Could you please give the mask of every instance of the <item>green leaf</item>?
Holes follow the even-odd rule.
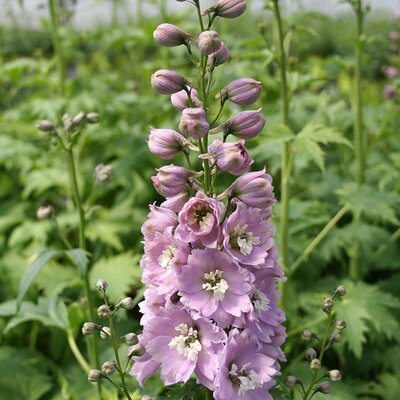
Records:
[[[35,259],[32,264],[28,267],[22,278],[20,282],[18,295],[17,298],[17,303],[19,307],[24,297],[32,282],[38,274],[48,261],[56,257],[60,256],[63,252],[59,250],[50,250],[46,249],[41,252]]]
[[[387,400],[398,400],[399,396],[400,388],[400,375],[398,372],[397,374],[383,373],[378,378],[378,383],[373,382],[369,384],[368,391],[372,394],[378,396],[382,399]]]
[[[191,380],[185,384],[175,385],[169,388],[166,396],[167,399],[176,400],[193,400],[206,398],[206,393],[209,391],[205,387],[198,384],[193,380]]]
[[[344,137],[342,133],[331,127],[329,127],[319,124],[313,123],[309,123],[304,127],[298,135],[298,137],[307,138],[315,142],[323,144],[328,144],[333,143],[342,144],[352,148],[352,145],[350,141]]]
[[[129,292],[132,287],[140,287],[140,282],[141,270],[138,264],[139,256],[128,253],[123,253],[123,254],[113,257],[102,259],[93,265],[90,272],[90,281],[93,287],[98,279],[105,279],[109,284],[107,292],[112,302],[117,302]]]
[[[304,137],[299,136],[294,140],[293,144],[296,154],[300,154],[307,159],[312,161],[319,167],[321,171],[324,171],[324,153],[320,147],[316,142],[311,139]]]
[[[353,183],[349,183],[339,190],[337,192],[340,198],[341,204],[349,203],[356,218],[363,216],[373,221],[387,222],[398,225],[399,221],[396,215],[395,209],[400,203],[400,197],[398,194],[381,192],[374,188],[367,186],[359,186]]]
[[[88,267],[90,253],[82,249],[77,248],[79,249],[74,249],[66,251],[65,252],[66,257],[72,261],[72,263],[76,265],[79,269],[82,278],[86,275]]]
[[[16,349],[8,347],[2,347],[0,351],[0,398],[10,400],[38,400],[50,390],[52,386],[50,378],[44,369],[40,364],[43,363],[43,358],[37,353],[32,352],[27,349]]]
[[[390,310],[394,308],[400,308],[400,300],[389,294],[380,291],[378,287],[360,282],[354,283],[348,281],[344,283],[347,290],[347,294],[342,300],[336,304],[336,311],[338,318],[343,319],[347,322],[347,327],[345,337],[350,349],[354,353],[357,358],[361,358],[363,345],[367,340],[367,334],[370,330],[370,326],[374,327],[378,332],[390,339],[393,338],[400,342],[400,324],[392,314]]]
[[[4,334],[8,333],[11,330],[22,323],[29,321],[39,321],[44,325],[50,327],[54,327],[66,330],[68,326],[67,310],[63,301],[59,298],[54,298],[50,299],[44,298],[39,298],[37,305],[31,302],[23,302],[17,314],[9,320],[4,330]]]

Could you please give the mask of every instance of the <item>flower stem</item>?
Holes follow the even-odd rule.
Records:
[[[59,78],[59,92],[62,97],[65,93],[65,76],[66,78],[65,69],[65,65],[63,51],[59,34],[58,23],[57,11],[56,7],[55,0],[48,0],[48,5],[50,13],[50,24],[52,40],[55,53],[57,61]]]
[[[78,211],[79,217],[79,248],[86,250],[85,223],[85,217],[79,190],[77,178],[75,157],[74,156],[73,148],[69,146],[66,151],[67,157],[68,167],[72,189],[72,192],[75,206]],[[93,302],[90,287],[88,270],[83,278],[85,293],[87,299],[88,317],[90,321],[94,321],[95,317],[93,309]],[[99,368],[99,358],[97,348],[97,344],[93,336],[88,336],[87,339],[88,350],[91,364]]]
[[[363,118],[363,109],[361,88],[362,74],[362,61],[364,42],[364,14],[362,0],[355,0],[353,7],[356,17],[356,25],[357,33],[355,51],[355,65],[354,88],[353,108],[354,114],[354,144],[356,163],[356,183],[361,186],[365,180],[365,162],[364,141]],[[361,260],[358,246],[355,246],[350,265],[350,277],[354,279],[360,279],[361,275]]]
[[[78,362],[82,368],[86,373],[91,369],[89,365],[80,351],[76,343],[72,330],[68,330],[67,333],[67,338],[69,346],[73,354]]]
[[[288,269],[288,275],[291,276],[294,274],[301,264],[307,260],[310,255],[318,245],[328,234],[345,214],[350,210],[350,204],[345,204],[331,219],[320,232],[309,244],[302,253],[294,262]]]
[[[282,145],[281,170],[281,205],[280,228],[280,246],[281,264],[284,271],[287,271],[289,260],[289,246],[288,223],[289,222],[290,180],[292,161],[293,156],[291,153],[289,142],[284,142]],[[282,20],[278,0],[272,0],[273,4],[273,8],[277,29],[277,45],[279,53],[280,87],[282,102],[282,121],[284,125],[289,126],[289,98],[287,80],[287,58],[284,46],[284,37]],[[285,309],[286,299],[286,295],[285,284],[280,283],[281,297],[281,304],[283,309]]]
[[[114,352],[115,358],[117,365],[117,369],[120,375],[122,389],[125,395],[128,400],[132,400],[132,399],[127,388],[125,380],[125,369],[122,369],[122,367],[119,355],[118,348],[115,337],[115,333],[113,323],[113,316],[114,315],[110,314],[109,319],[110,337],[112,345]]]
[[[328,339],[331,327],[332,320],[334,315],[332,311],[331,311],[328,316],[327,326],[325,332],[321,345],[320,353],[318,358],[322,365],[322,363],[323,357],[325,353],[329,346],[327,346]],[[320,379],[318,379],[318,371],[313,371],[313,376],[311,381],[303,397],[303,400],[310,400],[316,392],[312,393],[311,393],[314,386]]]

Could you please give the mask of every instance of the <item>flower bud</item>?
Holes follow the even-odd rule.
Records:
[[[319,359],[317,358],[315,358],[311,360],[310,365],[310,369],[314,371],[319,370],[321,367],[321,363]]]
[[[47,219],[51,217],[54,211],[54,208],[50,205],[48,206],[40,206],[37,211],[36,214],[37,219],[39,220],[43,220]]]
[[[100,117],[99,113],[95,112],[91,112],[86,115],[86,121],[90,124],[94,124],[99,122],[100,121]]]
[[[158,169],[157,175],[151,178],[156,189],[161,195],[167,198],[172,197],[181,193],[187,191],[188,179],[197,174],[183,167],[172,165],[164,166]]]
[[[334,306],[334,300],[333,302],[332,298],[329,298],[325,299],[322,306],[322,310],[326,313],[330,313]]]
[[[388,66],[384,68],[384,76],[385,74],[386,78],[391,79],[397,78],[400,74],[400,70],[395,67],[391,66]]]
[[[337,294],[340,296],[345,296],[346,294],[346,290],[344,286],[343,285],[339,285],[341,286],[338,286],[335,292]]]
[[[160,44],[167,47],[172,47],[179,46],[183,44],[187,43],[187,41],[191,39],[191,35],[185,32],[178,27],[172,24],[167,23],[163,23],[157,27],[153,34],[154,39]]]
[[[134,307],[134,303],[132,298],[131,297],[127,297],[123,299],[122,299],[116,307],[119,308],[123,308],[127,310],[129,310],[133,308]]]
[[[139,341],[137,335],[134,333],[128,333],[120,338],[121,340],[122,341],[128,345],[135,345],[139,343]]]
[[[248,139],[253,138],[259,134],[265,126],[266,120],[263,116],[260,109],[258,110],[251,110],[240,112],[236,115],[230,118],[223,124],[212,131],[213,134],[219,131],[223,131],[226,138],[229,135],[233,135],[242,139]]]
[[[92,335],[95,331],[99,329],[99,325],[96,324],[92,322],[85,322],[82,327],[82,334],[86,336]]]
[[[134,356],[138,356],[139,357],[143,355],[146,351],[143,345],[139,343],[137,344],[132,346],[129,350],[128,357],[130,358]]]
[[[72,117],[67,114],[64,114],[62,117],[63,124],[65,132],[66,131],[70,131],[73,127],[74,129],[74,123],[73,125]]]
[[[325,381],[317,385],[314,389],[315,392],[320,392],[326,394],[330,393],[331,391],[331,386],[329,382],[325,382]]]
[[[37,122],[36,127],[43,132],[52,132],[55,130],[55,126],[54,125],[51,121],[47,120],[41,120]]]
[[[201,107],[202,103],[199,98],[197,90],[193,88],[188,88],[187,86],[187,90],[182,90],[179,92],[175,93],[171,95],[171,102],[172,104],[176,109],[183,110],[186,108],[197,107]],[[190,100],[189,97],[188,92],[186,91],[189,91],[190,95]]]
[[[221,42],[221,45],[218,51],[214,52],[210,54],[207,60],[207,64],[210,68],[214,68],[223,64],[227,62],[229,58],[229,52],[227,48],[223,42]]]
[[[195,146],[194,146],[189,142],[180,134],[170,129],[158,129],[152,128],[150,133],[148,142],[148,146],[151,152],[161,158],[167,160],[174,158],[178,153],[184,149],[184,147],[188,147],[189,149],[197,151],[199,149]]]
[[[389,84],[384,86],[384,98],[387,100],[392,100],[394,97],[396,93],[396,90],[394,86]]]
[[[198,44],[199,48],[202,54],[209,55],[219,50],[221,46],[221,41],[217,32],[213,31],[204,31],[199,35]]]
[[[113,167],[110,165],[98,164],[95,169],[96,182],[100,184],[104,184],[112,180],[112,175]]]
[[[301,379],[298,378],[298,377],[290,375],[288,375],[285,379],[285,381],[284,382],[287,387],[294,387],[296,384],[301,383]]]
[[[211,154],[220,170],[231,173],[233,175],[237,176],[242,174],[248,170],[250,166],[254,161],[249,155],[244,145],[244,141],[242,140],[238,142],[232,143],[225,143],[220,139],[216,139],[209,147],[209,153]]]
[[[206,119],[205,112],[202,108],[187,108],[182,111],[181,119],[179,125],[179,129],[182,134],[189,136],[195,139],[200,139],[204,137],[208,133],[209,129],[209,124]]]
[[[246,8],[246,3],[242,0],[218,0],[218,2],[213,6],[206,10],[203,14],[206,15],[214,12],[218,16],[224,18],[236,18],[240,16],[245,12]]]
[[[116,370],[116,362],[113,360],[107,360],[109,361],[105,361],[102,365],[102,370],[103,374],[108,375],[113,374]]]
[[[270,209],[275,202],[272,183],[272,179],[270,175],[265,173],[265,168],[264,170],[247,173],[236,179],[230,187],[221,196],[223,199],[223,195],[228,194],[233,198],[235,197],[248,206],[263,209]]]
[[[338,343],[342,340],[342,336],[339,332],[334,332],[331,336],[330,338],[330,342],[333,343]]]
[[[315,338],[315,333],[314,333],[309,330],[304,330],[301,335],[301,339],[305,341],[310,341],[314,336]]]
[[[331,370],[326,373],[332,381],[340,381],[342,377],[342,375],[340,371],[335,369],[336,370]]]
[[[100,292],[105,293],[108,287],[108,282],[103,279],[99,279],[96,283],[96,287]]]
[[[221,91],[217,96],[217,98],[227,99],[236,104],[241,105],[251,105],[259,99],[261,93],[262,87],[261,82],[255,80],[250,78],[241,78],[232,82],[225,87]]]
[[[314,348],[309,348],[306,352],[306,358],[310,361],[311,361],[317,358],[317,353]]]
[[[336,323],[336,329],[340,331],[344,330],[345,328],[346,330],[347,324],[344,320],[337,320]]]
[[[168,70],[157,70],[151,77],[151,83],[154,90],[161,94],[170,95],[174,93],[178,92],[185,88],[187,82],[183,76],[178,73],[174,71]]]
[[[86,117],[85,113],[81,112],[72,118],[72,122],[75,127],[76,127],[86,122]]]
[[[100,333],[100,337],[103,339],[107,339],[111,337],[111,329],[108,327],[104,326],[102,327],[101,328]]]
[[[88,376],[88,381],[93,383],[97,382],[104,377],[104,375],[101,370],[93,369],[89,371]]]
[[[105,304],[104,304],[100,306],[97,311],[99,317],[106,318],[108,318],[109,317],[111,312],[110,313],[110,308]]]

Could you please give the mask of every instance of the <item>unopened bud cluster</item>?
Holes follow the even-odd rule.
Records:
[[[324,299],[322,306],[323,312],[327,314],[327,325],[325,333],[321,336],[314,332],[307,329],[301,333],[301,339],[306,342],[314,342],[319,348],[319,352],[313,347],[308,348],[305,353],[305,357],[309,361],[309,365],[312,375],[312,380],[307,390],[300,379],[291,375],[287,376],[285,380],[285,385],[291,388],[297,385],[301,385],[303,399],[306,399],[311,392],[311,397],[317,393],[327,394],[331,392],[332,388],[330,382],[321,382],[313,386],[314,382],[322,380],[324,376],[329,377],[334,382],[340,381],[342,377],[341,372],[337,369],[330,370],[323,375],[318,380],[317,378],[322,367],[322,360],[324,353],[334,345],[342,340],[342,332],[347,326],[346,322],[340,319],[333,321],[335,303],[338,299],[346,295],[346,291],[345,286],[341,285],[336,288],[331,297]],[[331,335],[329,336],[330,331]]]
[[[114,348],[114,351],[118,351],[119,345],[124,344],[130,346],[128,353],[129,357],[128,360],[133,356],[139,356],[144,354],[145,350],[143,346],[139,342],[139,340],[136,334],[131,332],[124,335],[117,339],[115,331],[108,326],[104,326],[93,322],[85,322],[82,327],[82,332],[85,336],[92,335],[98,331],[101,338],[104,339],[111,339],[110,342]],[[112,327],[113,315],[121,309],[129,310],[134,307],[134,303],[131,297],[127,297],[123,299],[115,306],[108,304],[107,296],[108,282],[103,279],[99,279],[96,283],[95,286],[104,300],[104,303],[98,307],[97,313],[100,318],[108,318]],[[116,360],[107,360],[101,365],[101,370],[95,369],[89,371],[88,376],[88,380],[93,383],[97,382],[101,379],[104,378],[111,380],[108,376],[117,371],[121,374],[125,374],[127,371],[123,371],[121,365]]]

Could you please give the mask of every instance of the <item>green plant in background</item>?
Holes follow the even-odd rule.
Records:
[[[67,111],[75,115],[82,111],[99,110],[103,123],[89,127],[76,149],[82,174],[78,179],[83,198],[88,198],[96,165],[103,163],[113,165],[113,180],[106,185],[97,187],[97,198],[86,218],[87,249],[92,253],[90,277],[91,288],[101,276],[109,282],[108,299],[114,305],[128,295],[140,302],[141,292],[137,262],[141,249],[139,228],[147,212],[147,203],[156,199],[156,194],[147,182],[159,163],[147,155],[144,135],[149,125],[171,125],[177,117],[149,91],[147,83],[151,72],[165,64],[166,53],[153,45],[151,34],[156,23],[147,15],[136,25],[106,25],[84,30],[73,29],[68,22],[60,26],[66,71],[65,96],[59,96],[59,75],[53,52],[49,25],[37,30],[24,26],[1,26],[0,167],[0,344],[0,386],[9,399],[98,398],[95,388],[89,384],[73,354],[77,349],[85,359],[84,342],[79,332],[83,322],[89,320],[84,314],[83,281],[74,261],[53,219],[37,220],[36,211],[41,204],[51,205],[60,230],[75,247],[79,241],[79,218],[73,207],[66,168],[57,146],[52,146],[33,128],[36,121],[45,118],[56,121]],[[304,329],[317,332],[327,319],[314,315],[321,301],[340,280],[346,286],[347,294],[335,307],[337,315],[347,321],[346,339],[324,355],[324,364],[329,368],[339,368],[344,377],[329,395],[318,393],[314,398],[385,400],[397,400],[399,388],[399,256],[400,152],[397,127],[400,122],[398,101],[392,89],[389,102],[383,99],[383,86],[389,83],[396,87],[397,78],[384,78],[385,66],[399,66],[396,39],[389,39],[389,33],[398,31],[399,23],[393,16],[370,13],[364,17],[362,80],[365,180],[360,188],[354,181],[356,166],[353,143],[354,117],[349,100],[353,95],[356,20],[353,15],[343,15],[339,18],[308,13],[286,14],[284,2],[280,2],[290,99],[289,130],[283,128],[277,50],[270,28],[273,22],[271,13],[248,14],[232,33],[225,29],[232,46],[230,55],[241,62],[229,64],[222,79],[230,80],[237,75],[251,74],[266,87],[262,100],[268,120],[265,132],[250,149],[260,169],[267,160],[267,167],[276,178],[280,173],[283,141],[287,140],[293,150],[288,231],[290,276],[285,292],[289,339],[286,351],[288,362],[283,372],[308,382],[309,362],[303,360],[304,343],[298,338]],[[27,266],[44,247],[63,248],[33,280],[17,314],[15,300],[20,280]],[[115,316],[122,332],[138,332],[138,314],[135,309],[127,312],[120,310]],[[363,280],[352,281],[347,278],[354,247],[358,249]],[[189,29],[196,23],[183,13],[169,14],[169,21]],[[169,396],[156,379],[146,385],[146,392],[161,399]],[[340,145],[321,142],[327,130],[340,133]],[[101,360],[114,359],[106,340],[99,342]],[[254,35],[248,27],[258,23],[264,24],[264,37]],[[184,71],[189,66],[178,51],[172,61]],[[190,398],[192,386],[176,389],[175,397]],[[274,393],[274,399],[287,399],[292,395],[283,389]],[[140,397],[138,388],[130,381],[133,396]],[[112,387],[106,381],[102,389],[108,394]]]

